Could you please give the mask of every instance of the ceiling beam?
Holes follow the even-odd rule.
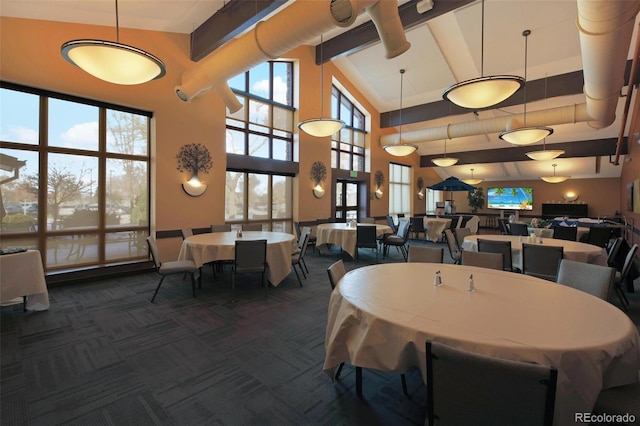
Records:
[[[198,61],[245,31],[249,29],[266,16],[287,2],[287,0],[231,0],[195,30],[191,34],[191,48],[190,57],[192,61]]]
[[[460,152],[448,152],[448,155],[459,159],[457,165],[491,163],[502,163],[522,161],[529,161],[526,152],[542,148],[537,145],[535,147],[529,146],[516,146],[504,148],[474,151]],[[575,142],[557,143],[547,145],[547,149],[561,149],[566,151],[560,158],[612,156],[616,153],[617,138],[606,138],[608,139],[591,140]],[[420,158],[420,167],[436,167],[431,160],[435,158],[442,157],[442,154],[434,155],[422,155]],[[627,154],[626,136],[624,141],[622,154]]]
[[[351,54],[381,40],[373,21],[367,21],[367,22],[328,40],[324,41],[322,55],[320,53],[320,45],[316,46],[316,64],[319,65],[322,57],[322,62],[327,62],[344,55]],[[405,30],[410,29],[429,20],[452,11],[466,5],[474,2],[476,0],[440,0],[434,1],[434,5],[432,9],[422,14],[418,13],[416,6],[419,0],[412,0],[398,7],[400,19]]]

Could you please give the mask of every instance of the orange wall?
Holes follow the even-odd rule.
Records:
[[[66,62],[60,54],[60,46],[71,39],[90,38],[114,40],[115,28],[2,17],[0,21],[0,37],[4,41],[0,55],[0,79],[41,89],[152,111],[155,115],[152,123],[153,169],[152,222],[156,231],[178,229],[185,227],[205,227],[211,224],[224,222],[224,188],[226,164],[225,143],[225,105],[212,91],[187,104],[180,102],[174,92],[174,87],[180,84],[182,74],[197,64],[189,60],[189,35],[126,29],[120,29],[120,41],[146,50],[162,59],[167,67],[167,74],[161,79],[134,86],[119,86],[98,80]],[[330,161],[330,138],[313,138],[302,132],[294,137],[299,151],[300,173],[294,184],[298,192],[294,209],[294,218],[302,222],[330,216],[333,198],[328,192],[323,199],[313,197],[309,171],[312,163],[320,159],[330,171],[324,188],[329,189],[331,180]],[[335,73],[339,81],[371,114],[371,132],[369,136],[372,151],[370,173],[381,169],[388,183],[389,161],[410,165],[417,169],[419,161],[417,154],[407,158],[396,158],[387,154],[379,147],[379,113],[332,63],[324,65],[324,116],[329,114],[332,75]],[[320,67],[315,65],[313,47],[303,45],[282,57],[299,60],[299,77],[300,84],[298,121],[320,115],[319,90]],[[175,158],[181,146],[190,143],[202,143],[210,150],[213,160],[213,167],[210,172],[199,176],[209,187],[202,196],[195,198],[186,195],[179,184],[191,177],[177,170]],[[388,212],[388,191],[385,183],[383,198],[370,200],[371,215],[382,216]],[[179,241],[159,241],[161,249],[178,254]],[[426,178],[431,172],[420,170],[428,184],[433,183]]]

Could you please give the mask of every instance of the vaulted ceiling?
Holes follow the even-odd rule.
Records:
[[[432,9],[420,14],[416,5],[429,6],[429,1],[401,1],[397,4],[411,49],[392,59],[385,59],[385,52],[368,14],[363,12],[349,28],[336,28],[324,34],[323,58],[334,62],[342,71],[382,113],[381,125],[398,128],[400,69],[405,69],[403,105],[403,134],[410,134],[427,129],[459,123],[469,123],[523,113],[523,90],[495,108],[479,111],[462,110],[442,100],[442,90],[456,82],[484,75],[505,74],[525,76],[525,63],[523,30],[530,29],[527,60],[527,113],[584,103],[582,53],[576,19],[578,13],[576,1],[485,0],[484,41],[482,46],[482,3],[478,0],[434,0]],[[620,92],[615,122],[606,128],[596,130],[583,123],[553,125],[554,133],[546,139],[547,148],[561,147],[568,152],[556,160],[539,162],[528,160],[524,152],[542,149],[541,143],[526,147],[514,147],[500,140],[497,133],[480,134],[450,139],[447,143],[447,153],[460,158],[460,164],[448,168],[435,168],[442,178],[453,175],[463,178],[470,175],[470,168],[475,168],[475,176],[497,181],[534,179],[552,172],[552,163],[557,163],[557,171],[575,178],[620,177],[624,156],[620,156],[620,165],[613,165],[619,133],[623,131],[623,154],[630,120],[623,126],[624,106],[628,87],[626,81]],[[240,34],[259,19],[269,19],[270,14],[281,13],[292,3],[283,0],[235,1],[190,0],[167,0],[157,1],[119,0],[119,25],[125,27],[193,34],[195,52],[203,56],[220,44]],[[114,1],[0,0],[0,15],[111,26],[115,24]],[[444,139],[417,141],[423,167],[432,167],[430,159],[443,153]],[[616,47],[625,51],[629,60],[625,77],[628,82],[631,60],[635,49],[637,24],[628,45]],[[631,134],[630,143],[636,143],[639,136]],[[309,44],[319,44],[319,35]],[[291,25],[305,25],[294,20]]]

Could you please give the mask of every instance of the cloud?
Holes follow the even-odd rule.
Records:
[[[89,122],[85,123],[76,124],[60,135],[61,140],[67,148],[97,149],[98,139],[98,122]]]
[[[2,139],[8,141],[13,141],[21,143],[34,144],[38,144],[38,132],[37,130],[22,126],[17,126],[8,128],[8,135],[3,137]]]
[[[284,104],[287,104],[287,94],[288,86],[287,82],[282,80],[281,76],[276,76],[273,81],[274,91],[274,101]],[[252,88],[252,92],[261,96],[268,98],[269,90],[269,80],[264,79],[254,83]]]

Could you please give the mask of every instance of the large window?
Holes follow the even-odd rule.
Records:
[[[410,215],[410,196],[411,192],[410,171],[410,167],[400,164],[390,163],[389,178],[389,214],[405,214],[406,216]]]
[[[341,120],[345,122],[345,127],[332,136],[332,144],[331,167],[346,170],[365,171],[365,141],[366,131],[365,114],[353,104],[346,95],[333,85],[332,90],[332,117]]]
[[[289,161],[293,161],[293,129],[294,123],[292,62],[284,62],[274,61],[263,63],[242,74],[231,79],[228,83],[244,107],[238,111],[227,115],[226,153],[245,155],[263,158]]]
[[[293,177],[285,176],[235,171],[226,171],[225,218],[226,223],[243,223],[254,222],[261,223],[264,230],[269,230],[283,232],[290,232],[292,220],[292,207]]]
[[[1,225],[0,242],[3,247],[18,246],[38,249],[42,252],[47,272],[148,258],[145,241],[149,228],[149,113],[100,104],[85,99],[64,97],[7,84],[0,88],[0,208]]]
[[[226,153],[231,154],[263,158],[259,172],[254,169],[261,160],[253,160],[253,169],[236,168],[227,170],[226,180],[225,221],[234,224],[255,222],[262,224],[264,230],[291,232],[293,220],[293,176],[285,175],[272,168],[274,163],[265,160],[293,161],[293,132],[294,128],[293,87],[293,63],[285,61],[273,61],[263,63],[229,80],[229,85],[244,106],[239,112],[227,115]]]

